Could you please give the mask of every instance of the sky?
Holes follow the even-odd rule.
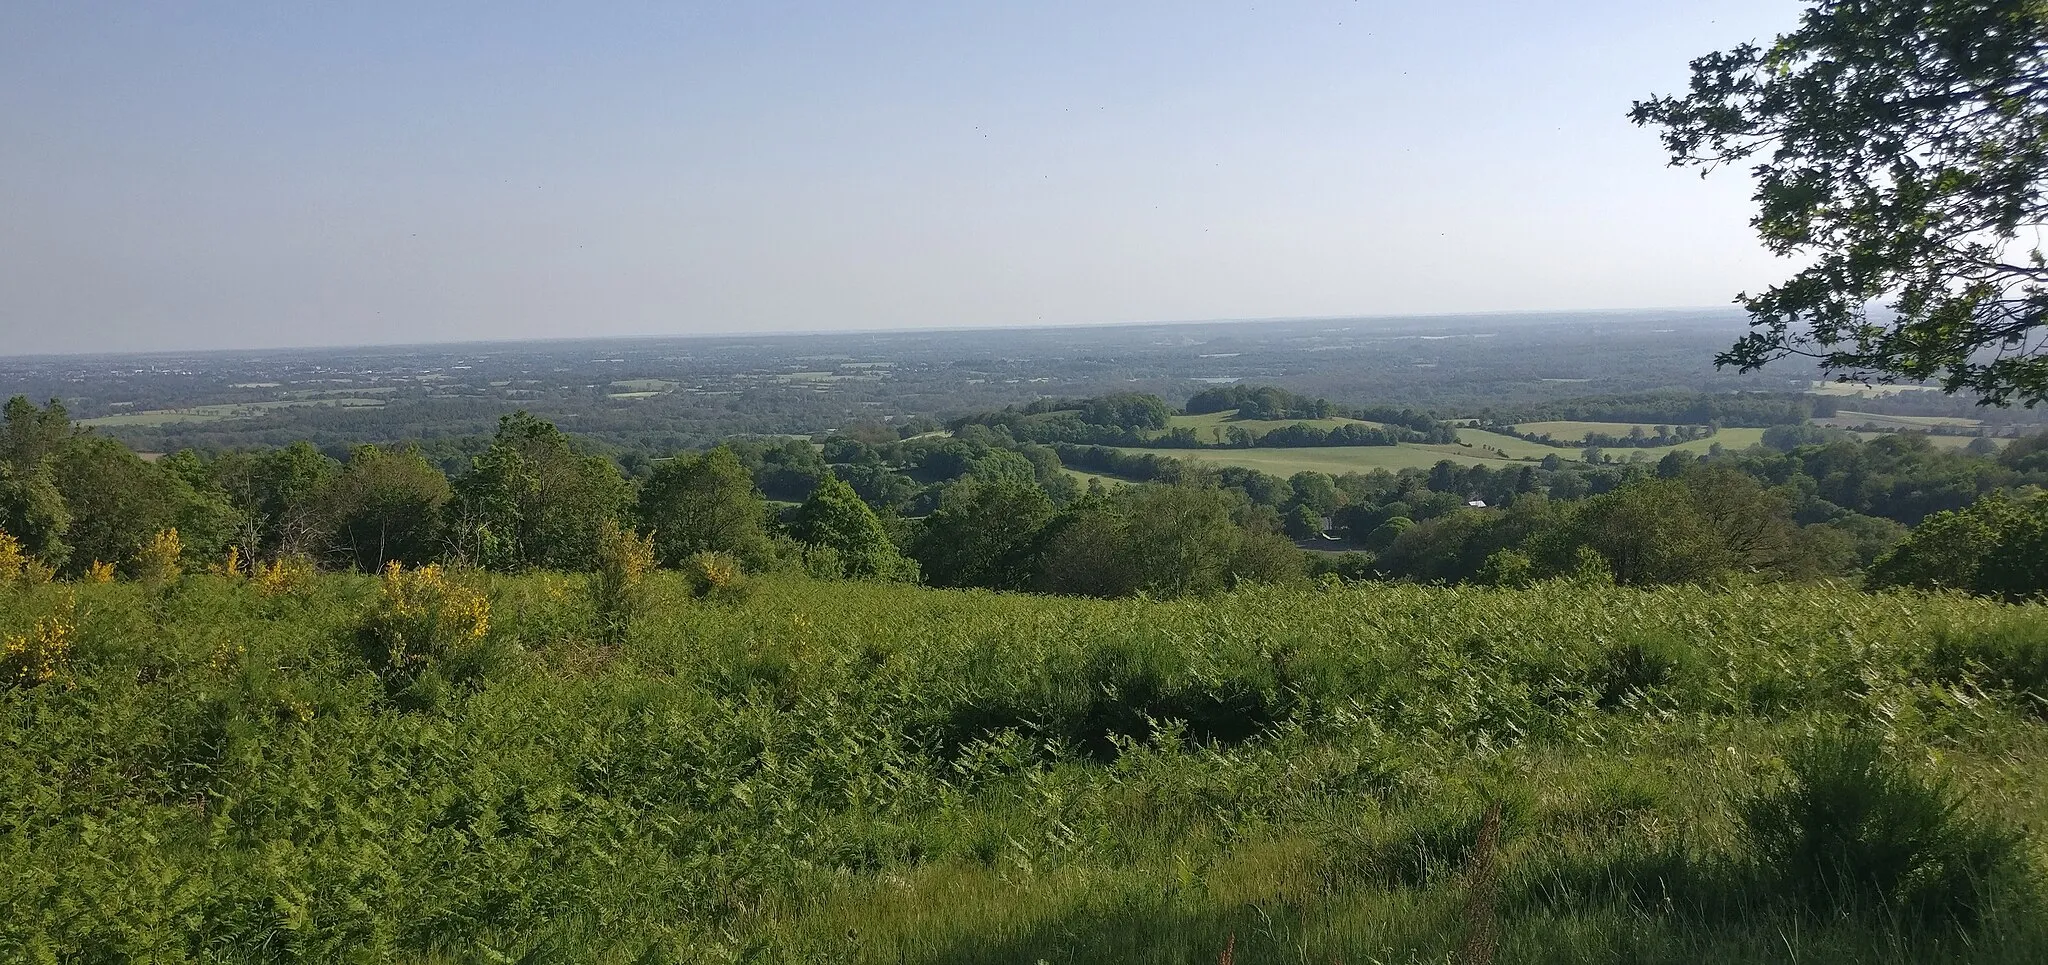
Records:
[[[1790,272],[1753,241],[1746,176],[1669,169],[1654,134],[1625,120],[1632,99],[1682,90],[1690,57],[1788,30],[1801,9],[1794,0],[1632,0],[971,3],[521,3],[172,3],[11,0],[0,6],[0,354],[414,343],[427,341],[1723,305]]]

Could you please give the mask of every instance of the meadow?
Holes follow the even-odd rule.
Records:
[[[1558,582],[1520,591],[1368,585],[1278,586],[1189,601],[1094,601],[766,576],[710,590],[668,573],[637,589],[629,621],[600,619],[584,576],[447,574],[398,581],[269,572],[260,580],[191,575],[161,584],[49,585],[0,591],[0,908],[0,957],[10,961],[803,962],[2033,962],[2048,958],[2048,919],[2040,906],[2048,800],[2048,611],[1951,596],[1877,595],[1838,586],[1630,589]]]

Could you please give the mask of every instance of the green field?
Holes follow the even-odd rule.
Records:
[[[385,400],[366,397],[317,398],[249,403],[215,404],[175,409],[149,410],[78,420],[79,425],[111,427],[138,426],[160,426],[174,423],[211,422],[261,417],[276,409],[312,406],[355,408],[377,408],[385,405]]]
[[[1983,424],[1981,420],[1958,417],[1940,417],[1893,415],[1844,410],[1839,410],[1833,418],[1819,421],[1845,427],[1869,424],[1881,427],[1908,430],[1942,427],[1977,427]]]
[[[618,394],[631,394],[635,393],[658,394],[673,390],[680,387],[680,383],[658,379],[633,379],[610,382],[611,389]]]
[[[1925,433],[1914,433],[1867,431],[1853,431],[1852,434],[1865,441],[1904,434],[1913,434],[1928,441],[1933,446],[1944,449],[1961,449],[1976,441],[1977,437],[1956,435],[1937,435]],[[1989,440],[1994,446],[2002,447],[2012,441],[2010,438],[1993,437]]]
[[[1426,469],[1445,459],[1465,465],[1483,465],[1495,469],[1525,465],[1552,455],[1567,461],[1580,461],[1581,449],[1552,447],[1493,432],[1461,427],[1458,437],[1468,445],[1403,444],[1392,446],[1196,449],[1119,447],[1120,451],[1182,459],[1208,465],[1245,467],[1284,477],[1303,471],[1318,471],[1334,475],[1375,470]],[[1674,446],[1606,451],[1615,460],[1630,460],[1638,453],[1653,461],[1673,451],[1704,453],[1715,444],[1739,451],[1760,443],[1763,429],[1722,429],[1716,436]]]
[[[1215,466],[1241,466],[1284,477],[1302,471],[1317,471],[1335,475],[1350,472],[1368,472],[1378,468],[1394,471],[1412,468],[1427,468],[1445,459],[1469,465],[1481,464],[1496,468],[1525,465],[1529,463],[1480,454],[1477,449],[1462,449],[1456,446],[1428,447],[1404,444],[1393,446],[1214,449],[1195,449],[1118,447],[1124,453],[1149,454]]]
[[[377,580],[334,575],[274,592],[206,576],[168,586],[58,586],[0,593],[0,640],[61,640],[46,664],[12,662],[0,699],[0,958],[8,961],[813,963],[1604,962],[2022,963],[2048,960],[2043,868],[2048,812],[2048,724],[2022,656],[2048,645],[2048,612],[1954,597],[1877,596],[1837,587],[1639,591],[1559,584],[1521,591],[1403,587],[1265,588],[1204,600],[1108,602],[762,577],[751,594],[703,603],[663,576],[625,637],[601,644],[581,577],[488,577],[489,632],[379,657]]]
[[[1811,394],[1831,396],[1879,398],[1911,392],[1930,391],[1940,391],[1939,386],[1903,385],[1896,385],[1848,383],[1817,381],[1812,383],[1808,390]]]

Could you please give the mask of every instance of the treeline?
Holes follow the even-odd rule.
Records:
[[[1939,449],[1914,436],[1699,455],[1676,451],[1655,462],[1589,465],[1550,460],[1496,469],[1444,461],[1426,470],[1277,477],[1240,467],[1207,468],[1154,454],[1130,455],[1105,447],[1020,444],[1000,430],[972,424],[953,437],[893,438],[884,430],[824,439],[741,440],[628,469],[525,413],[508,416],[453,477],[412,448],[362,446],[338,461],[305,444],[207,458],[185,451],[150,463],[119,443],[73,429],[61,407],[9,402],[0,459],[0,529],[50,573],[77,578],[106,566],[137,574],[170,532],[187,566],[216,566],[231,554],[242,560],[300,559],[330,568],[367,570],[437,561],[495,570],[591,570],[600,564],[608,532],[635,531],[649,538],[658,565],[682,568],[708,553],[749,569],[800,568],[822,577],[917,580],[937,585],[1102,595],[1199,593],[1317,573],[1389,580],[1512,583],[1567,576],[1643,585],[1728,579],[1799,579],[1880,571],[1916,585],[1998,567],[1889,563],[1908,545],[1919,559],[1986,559],[2028,543],[1984,533],[2028,524],[2025,511],[1961,517],[1920,542],[1905,541],[1909,525],[1974,511],[1986,495],[2018,492],[2014,505],[2034,507],[2023,487],[2048,484],[2048,442],[2023,438],[1995,457]],[[1147,483],[1083,487],[1067,466]],[[1289,540],[1350,552],[1302,554]]]
[[[1759,428],[1805,422],[1812,418],[1834,416],[1839,402],[1828,397],[1794,393],[1704,393],[1673,391],[1654,392],[1524,403],[1510,408],[1483,407],[1477,415],[1483,423],[1501,425],[1561,421],[1603,422]]]
[[[1205,439],[1191,427],[1169,428],[1173,412],[1162,399],[1154,395],[1118,394],[1087,399],[1041,399],[1027,405],[961,417],[948,423],[955,433],[973,425],[1001,432],[1017,443],[1173,448],[1212,448],[1352,446],[1389,446],[1405,443],[1445,444],[1457,441],[1455,428],[1415,410],[1389,407],[1347,408],[1323,399],[1312,399],[1269,386],[1227,386],[1205,390],[1192,397],[1183,411],[1191,415],[1235,411],[1237,420],[1266,421],[1345,419],[1357,421],[1326,428],[1301,422],[1258,433],[1241,426],[1225,425],[1222,440]]]
[[[1511,425],[1481,425],[1483,429],[1509,435],[1531,442],[1558,448],[1661,448],[1709,438],[1718,434],[1718,425],[1682,425],[1675,427],[1659,424],[1648,431],[1637,425],[1625,434],[1589,432],[1578,438],[1559,440],[1550,434],[1524,430]]]

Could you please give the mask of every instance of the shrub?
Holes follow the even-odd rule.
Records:
[[[443,660],[461,648],[483,639],[490,629],[490,605],[482,593],[455,580],[436,564],[408,571],[395,560],[385,569],[380,596],[362,627],[365,650],[373,668],[389,681],[401,684],[411,683],[438,661]]]
[[[11,582],[20,579],[28,561],[19,540],[0,529],[0,583]]]
[[[260,591],[267,595],[276,595],[305,589],[311,586],[317,574],[317,567],[309,558],[295,554],[286,554],[253,569],[252,581]]]
[[[740,561],[732,555],[718,552],[702,552],[691,555],[684,563],[683,574],[692,596],[700,599],[711,598],[735,599],[744,595],[748,585]]]
[[[2009,690],[2039,713],[2048,714],[2048,622],[2035,618],[2009,620],[1985,629],[1967,633],[1945,630],[1938,632],[1928,661],[1933,674],[1939,679],[1958,680],[1971,675],[1982,683]]]
[[[0,687],[24,689],[63,679],[69,660],[76,626],[66,615],[53,615],[37,620],[27,633],[9,636],[0,647]]]
[[[84,570],[81,581],[90,584],[107,584],[115,581],[115,572],[112,564],[95,560]]]
[[[169,528],[157,532],[140,550],[134,560],[134,571],[137,579],[148,584],[161,585],[176,581],[182,574],[182,543],[177,528]]]
[[[1738,811],[1762,880],[1775,885],[1777,896],[1824,915],[1853,909],[1885,911],[1925,921],[1973,921],[1981,909],[1986,883],[2014,867],[2020,856],[2021,835],[1967,814],[1962,797],[1944,780],[1924,780],[1890,755],[1875,737],[1855,733],[1825,733],[1802,742],[1787,756],[1788,776],[1782,784],[1741,802]]]
[[[641,537],[615,523],[606,524],[599,534],[597,545],[597,565],[590,579],[590,592],[597,623],[598,636],[604,643],[615,645],[624,641],[632,622],[644,604],[646,575],[655,567],[655,553],[652,533]]]

